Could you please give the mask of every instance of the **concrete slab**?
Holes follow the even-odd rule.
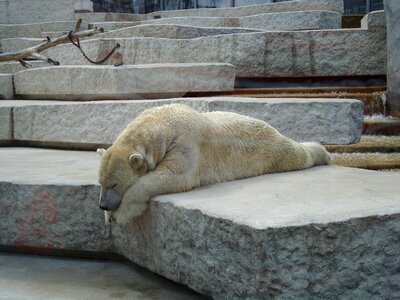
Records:
[[[260,32],[259,30],[243,28],[227,28],[222,27],[218,28],[186,26],[184,25],[168,25],[149,24],[145,25],[141,25],[124,28],[103,33],[103,34],[96,35],[96,38],[121,38],[144,37],[154,37],[174,39],[189,39],[215,35],[228,34],[243,33]]]
[[[132,299],[151,300],[155,299],[170,300],[182,300],[209,299],[152,273],[136,265],[125,262],[51,257],[41,256],[6,254],[2,253],[0,257],[0,286],[2,299],[36,300],[49,299],[60,300],[71,299],[90,300],[95,298],[99,300],[120,299]]]
[[[8,39],[4,39],[0,40],[0,44],[2,52],[13,52],[31,47],[35,46],[43,42],[45,40],[41,38],[6,38]]]
[[[74,30],[76,22],[74,21],[58,21],[46,22],[38,20],[37,23],[26,23],[29,21],[25,21],[24,24],[0,24],[0,39],[13,38],[19,37],[34,38],[41,38],[41,33],[47,31],[69,31]],[[83,30],[88,28],[88,24],[86,22],[82,22],[81,29]]]
[[[156,18],[187,17],[191,16],[212,17],[236,17],[254,15],[263,13],[286,12],[300,11],[321,10],[332,11],[342,13],[344,12],[343,0],[296,0],[294,1],[286,1],[282,2],[253,5],[249,5],[240,7],[234,7],[210,9],[207,8],[203,9],[192,9],[163,11],[159,11],[147,14],[147,18]]]
[[[334,294],[342,298],[384,298],[397,297],[400,285],[397,279],[398,274],[400,205],[399,173],[385,173],[332,166],[323,166],[300,171],[266,175],[230,182],[206,186],[184,193],[157,196],[150,201],[150,208],[143,216],[122,227],[113,225],[108,238],[116,250],[141,266],[216,299],[232,299],[276,297],[327,298]],[[15,148],[0,148],[0,195],[3,208],[0,212],[0,245],[63,247],[68,250],[79,237],[81,248],[98,251],[99,220],[90,222],[95,215],[100,214],[96,199],[100,188],[95,183],[99,158],[95,152],[63,151]],[[68,177],[78,181],[76,175],[84,177],[81,184],[68,182]],[[71,224],[71,232],[65,233],[66,224]],[[64,245],[57,243],[57,238],[66,241]],[[65,193],[53,196],[56,189]],[[16,166],[13,173],[9,172],[10,166]],[[66,175],[56,169],[65,169]],[[32,193],[39,186],[41,191]],[[33,174],[37,168],[37,177]]]
[[[100,22],[135,22],[140,21],[144,19],[146,19],[146,15],[140,14],[115,13],[109,12],[97,12],[89,13],[91,12],[87,12],[85,13],[75,13],[75,18],[76,20],[80,19],[84,20],[89,23]]]
[[[59,66],[51,68],[37,68],[19,72],[14,75],[15,96],[20,99],[93,100],[116,99],[156,99],[176,97],[182,96],[189,92],[220,91],[232,91],[234,87],[235,75],[235,67],[229,64],[215,63],[189,63],[185,64],[124,65],[118,67],[110,66]]]
[[[27,70],[28,69],[24,67],[18,62],[4,62],[0,63],[0,73],[5,74],[12,74],[23,70]],[[42,67],[51,67],[51,65],[45,62],[39,61],[30,61],[29,63],[31,64],[33,68]]]
[[[3,109],[7,111],[13,106],[13,135],[15,140],[20,141],[38,142],[51,145],[67,145],[87,149],[86,144],[95,149],[100,144],[111,144],[126,125],[144,110],[148,108],[177,102],[186,104],[202,112],[209,111],[228,111],[250,116],[268,122],[283,134],[298,141],[317,141],[328,144],[349,144],[357,142],[361,137],[363,117],[362,102],[354,100],[320,99],[275,99],[214,97],[204,98],[182,98],[163,100],[109,101],[79,103],[73,102],[68,103],[55,101],[40,102],[32,101],[0,101],[0,113]]]
[[[29,0],[0,0],[0,19],[2,24],[17,24],[32,23],[54,21],[70,21],[74,20],[74,7],[76,0],[37,0],[33,1]]]
[[[352,298],[391,297],[399,294],[398,269],[397,258],[400,254],[398,237],[400,217],[399,174],[384,174],[378,172],[328,166],[301,171],[270,175],[205,187],[181,194],[160,196],[154,198],[147,213],[124,228],[113,227],[113,238],[118,251],[132,260],[157,273],[217,299],[302,298],[328,298],[334,293],[337,298]]]
[[[210,36],[194,39],[167,39],[146,37],[142,38],[110,39],[91,40],[82,42],[82,46],[90,57],[103,57],[112,50],[117,42],[121,45],[120,51],[126,64],[213,62],[229,63],[236,66],[237,77],[296,77],[382,75],[386,74],[386,35],[384,30],[349,29],[345,30],[290,31],[280,32],[242,33],[227,35]],[[78,64],[88,64],[78,49],[72,45],[63,45],[45,51],[47,55],[58,59],[63,65]],[[114,60],[109,60],[106,64],[115,64]]]
[[[304,30],[327,29],[336,29],[341,28],[341,14],[336,12],[320,11],[287,12],[259,14],[250,16],[225,18],[227,17],[197,17],[193,16],[187,17],[180,17],[153,19],[137,22],[103,22],[93,23],[92,26],[101,27],[107,30],[111,30],[124,27],[147,24],[157,24],[180,25],[203,27],[237,27],[279,31],[288,30]]]
[[[0,100],[3,99],[13,99],[14,97],[14,91],[13,78],[12,74],[1,74],[0,72]]]

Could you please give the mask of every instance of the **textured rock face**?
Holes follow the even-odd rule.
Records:
[[[160,196],[154,198],[147,213],[124,228],[113,227],[113,240],[118,251],[133,261],[161,275],[218,299],[321,298],[388,298],[400,296],[398,274],[400,202],[397,196],[400,191],[397,183],[400,175],[328,166],[302,171],[268,175],[249,179],[205,187],[185,193]]]
[[[246,115],[266,121],[283,134],[298,141],[316,141],[329,144],[348,144],[358,142],[361,136],[363,116],[362,102],[353,100],[311,99],[264,99],[240,98],[236,99],[220,97],[222,98],[191,98],[160,100],[117,101],[110,102],[106,101],[85,103],[48,102],[38,103],[26,101],[23,106],[17,106],[13,108],[14,136],[15,140],[27,141],[80,144],[111,144],[126,125],[144,110],[148,108],[178,102],[186,104],[202,112],[211,111],[229,111]],[[0,110],[9,108],[14,103],[6,103]]]
[[[121,45],[120,51],[126,64],[169,63],[198,62],[220,62],[229,63],[237,67],[237,77],[289,77],[324,76],[379,75],[386,74],[386,37],[384,31],[356,29],[354,30],[334,30],[282,32],[246,33],[205,37],[196,39],[170,39],[148,38],[115,39],[93,40],[82,42],[82,46],[90,57],[102,58],[114,47],[117,42]],[[46,54],[51,57],[56,57],[63,64],[88,64],[77,48],[71,45],[65,45],[47,50]],[[114,60],[109,60],[108,64],[114,64]]]
[[[0,72],[0,99],[13,99],[14,97],[14,89],[12,75],[10,74],[1,74]]]
[[[3,74],[12,74],[23,70],[27,70],[18,62],[2,62],[4,63],[0,63],[0,73]],[[51,67],[48,63],[40,61],[30,61],[29,63],[34,67],[32,68],[43,67]]]
[[[18,72],[14,76],[15,92],[18,98],[27,99],[88,100],[117,99],[148,99],[172,97],[179,97],[184,95],[188,92],[213,91],[230,91],[234,89],[235,67],[229,64],[213,63],[203,63],[201,64],[173,64],[139,65],[132,66],[124,65],[119,67],[109,66],[64,66],[49,68],[41,68]]]
[[[272,3],[230,8],[208,9],[193,9],[169,11],[160,11],[151,13],[147,15],[148,18],[152,18],[159,15],[161,18],[182,17],[196,16],[207,17],[236,17],[254,15],[266,13],[298,11],[319,10],[333,11],[343,13],[344,11],[343,0],[295,0],[295,1]]]
[[[123,24],[132,26],[139,24],[164,24],[181,25],[203,27],[238,27],[259,29],[266,30],[300,30],[323,29],[334,29],[341,28],[341,14],[336,12],[320,11],[303,11],[301,12],[294,12],[272,13],[260,14],[249,16],[233,18],[219,17],[179,17],[155,19],[148,20],[135,23],[115,23],[119,26]],[[110,28],[108,23],[94,23],[95,26],[104,28],[106,27]]]
[[[75,26],[75,22],[67,21],[58,21],[48,22],[38,21],[39,23],[32,23],[28,24],[26,21],[24,24],[14,24],[10,25],[6,24],[0,24],[0,39],[13,38],[19,37],[34,38],[40,38],[42,37],[41,33],[48,31],[69,31],[74,30]],[[82,22],[81,29],[83,30],[88,28],[87,22]]]
[[[115,30],[98,35],[96,36],[99,38],[121,38],[144,37],[153,37],[175,39],[190,39],[202,37],[207,36],[227,34],[243,33],[260,32],[260,31],[254,29],[240,28],[209,28],[189,26],[175,25],[168,25],[148,24],[146,25],[141,25],[124,28],[117,30]]]
[[[363,17],[363,19],[361,21],[361,28],[368,29],[372,29],[376,27],[386,27],[385,11],[375,11],[373,12],[372,12]]]
[[[400,2],[395,0],[385,0],[384,2],[386,15],[387,29],[387,40],[388,62],[387,78],[388,96],[388,102],[390,113],[394,116],[400,117],[400,46]]]
[[[93,153],[68,151],[16,148],[1,148],[0,171],[0,201],[2,205],[0,221],[0,245],[25,246],[60,249],[95,251],[110,251],[112,247],[109,238],[109,228],[104,225],[104,218],[102,213],[98,208],[97,199],[100,192],[96,182],[96,171],[98,167],[98,157]]]
[[[69,21],[74,20],[74,10],[75,0],[0,0],[0,19],[2,24],[20,24],[53,21]]]
[[[0,112],[0,146],[2,142],[6,142],[10,141],[14,139],[12,133],[13,129],[12,118],[12,107],[1,107]]]
[[[4,39],[0,40],[0,44],[2,52],[12,52],[38,45],[39,44],[43,42],[43,39],[35,38],[6,38],[8,39]]]

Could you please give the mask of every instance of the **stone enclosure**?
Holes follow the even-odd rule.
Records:
[[[0,0],[0,49],[4,52],[16,51],[41,43],[45,37],[55,38],[73,30],[76,19],[83,18],[82,29],[103,27],[105,32],[80,42],[84,52],[94,60],[102,59],[118,42],[121,48],[102,65],[91,65],[71,43],[46,50],[43,54],[60,62],[61,66],[52,66],[40,61],[32,61],[32,69],[26,70],[17,62],[0,63],[0,239],[0,245],[14,248],[73,250],[88,253],[118,253],[149,270],[215,299],[334,298],[400,298],[399,274],[399,173],[384,173],[333,166],[325,166],[302,171],[268,175],[202,187],[185,193],[158,196],[151,200],[149,211],[125,227],[106,226],[97,202],[100,187],[97,182],[98,157],[94,151],[97,147],[108,147],[124,127],[146,108],[173,103],[184,103],[200,111],[231,111],[267,121],[285,135],[300,142],[315,141],[325,144],[354,144],[360,140],[363,126],[363,103],[357,99],[315,98],[270,98],[232,97],[240,80],[270,80],[369,77],[385,76],[388,61],[393,62],[393,36],[386,48],[386,20],[384,11],[370,13],[363,18],[361,28],[341,29],[343,2],[339,0],[301,0],[228,8],[163,11],[146,14],[92,13],[92,1],[60,0]],[[226,93],[212,98],[212,93]]]

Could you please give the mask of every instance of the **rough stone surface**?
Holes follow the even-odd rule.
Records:
[[[11,74],[1,74],[0,72],[0,100],[3,99],[12,99],[14,98],[14,94],[13,79]]]
[[[8,39],[4,39],[0,40],[0,47],[1,51],[6,52],[14,52],[20,50],[25,49],[29,47],[35,46],[43,42],[45,40],[41,38],[6,38]]]
[[[189,39],[202,37],[207,36],[227,34],[244,33],[256,32],[259,31],[254,29],[238,28],[209,28],[189,26],[175,25],[168,25],[148,24],[146,25],[141,25],[124,28],[103,33],[96,36],[98,38],[121,38],[144,37],[154,37],[176,39]]]
[[[75,0],[0,0],[0,24],[20,24],[41,22],[54,21],[70,21],[74,20],[74,10]]]
[[[146,99],[179,97],[184,95],[188,92],[213,91],[230,91],[234,89],[235,67],[228,64],[212,63],[204,64],[168,64],[146,65],[124,65],[119,67],[109,66],[64,66],[49,68],[40,68],[19,72],[14,75],[14,81],[16,97],[24,99],[91,100],[118,99]]]
[[[370,171],[332,166],[317,167],[306,170],[267,175],[203,187],[184,193],[157,196],[150,201],[150,208],[145,214],[123,227],[113,225],[110,236],[102,222],[101,211],[96,207],[99,187],[95,184],[99,159],[95,152],[85,152],[14,148],[0,148],[0,195],[3,208],[0,212],[0,244],[86,250],[95,251],[113,249],[152,271],[216,299],[319,298],[387,299],[400,297],[398,275],[400,249],[399,232],[400,212],[399,186],[400,174]]]
[[[93,2],[90,0],[75,0],[74,9],[75,12],[86,12],[88,13],[93,12]]]
[[[213,98],[189,98],[162,100],[111,101],[81,103],[71,102],[56,102],[4,101],[0,102],[0,112],[13,106],[14,126],[14,140],[60,143],[111,144],[126,125],[144,110],[148,108],[178,102],[186,104],[202,112],[209,111],[229,111],[243,114],[266,121],[285,135],[298,141],[317,141],[328,144],[348,144],[357,142],[360,138],[362,129],[363,115],[362,102],[353,100],[317,99],[263,99],[217,97]]]
[[[385,0],[384,2],[386,15],[387,29],[387,40],[388,62],[387,78],[388,98],[389,112],[394,116],[400,117],[400,46],[400,2],[395,0]]]
[[[236,34],[212,36],[193,39],[171,39],[149,38],[106,39],[85,41],[80,43],[89,56],[98,59],[104,57],[114,47],[117,42],[121,45],[120,51],[126,64],[169,63],[202,62],[219,62],[230,63],[236,67],[238,77],[286,77],[382,75],[386,74],[386,31],[380,30],[350,29],[352,30],[329,30],[286,32],[241,33]],[[71,45],[63,45],[44,52],[51,57],[56,57],[63,65],[70,64],[88,64],[78,49]],[[114,65],[115,61],[110,59],[107,63]]]
[[[284,12],[316,10],[323,10],[344,13],[343,0],[297,0],[295,1],[263,4],[229,8],[205,9],[192,9],[168,11],[159,11],[147,14],[147,18],[153,18],[156,16],[160,16],[161,18],[182,17],[196,16],[207,17],[236,17],[254,15],[265,13]]]
[[[99,189],[96,182],[96,171],[98,164],[98,157],[89,152],[80,152],[53,150],[14,148],[0,148],[0,201],[2,205],[0,223],[0,245],[23,246],[76,250],[99,251],[112,251],[109,229],[104,223],[104,218],[97,204]]]
[[[2,142],[6,142],[14,139],[12,132],[13,128],[12,119],[12,109],[14,109],[11,106],[7,107],[1,107],[0,110],[0,146]]]
[[[19,62],[2,62],[4,63],[0,63],[0,73],[5,74],[12,74],[23,70],[27,70],[26,68],[22,66]],[[30,61],[29,63],[31,64],[33,68],[44,67],[51,67],[51,65],[45,62],[39,61]]]
[[[382,11],[374,11],[368,14],[362,18],[361,23],[361,28],[368,29],[372,29],[375,27],[386,27],[386,24],[385,13],[382,9]]]
[[[84,20],[89,23],[100,22],[135,22],[140,21],[146,19],[146,15],[136,14],[117,13],[105,12],[96,12],[94,13],[75,13],[75,18],[76,20],[80,19]]]
[[[24,24],[0,24],[0,39],[13,38],[19,37],[32,38],[40,38],[42,37],[41,33],[48,31],[69,31],[74,30],[76,22],[74,21],[53,21],[51,22],[29,23],[25,22]],[[81,26],[81,31],[88,28],[87,22],[83,22]]]
[[[334,29],[341,28],[341,14],[336,12],[320,11],[302,11],[298,12],[268,13],[242,17],[233,18],[219,17],[179,17],[154,19],[138,22],[107,22],[93,23],[94,26],[101,27],[108,30],[112,29],[142,24],[158,24],[181,25],[203,27],[238,27],[268,30],[302,30],[325,29]]]
[[[118,251],[135,262],[157,273],[216,299],[258,299],[281,298],[287,299],[302,298],[306,299],[349,298],[355,299],[392,298],[400,297],[398,275],[400,248],[399,233],[400,212],[399,187],[400,174],[384,174],[372,171],[326,166],[302,171],[268,175],[237,181],[204,187],[186,193],[157,196],[151,202],[149,212],[122,228],[113,227],[112,237]]]

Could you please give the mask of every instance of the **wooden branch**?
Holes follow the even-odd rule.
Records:
[[[59,64],[58,62],[50,58],[40,55],[39,53],[48,49],[56,46],[62,44],[70,43],[70,36],[74,40],[92,36],[96,34],[104,32],[103,28],[96,28],[82,31],[78,31],[82,22],[82,19],[79,19],[76,24],[75,31],[71,31],[70,33],[57,38],[53,40],[49,38],[45,41],[38,45],[14,52],[0,54],[0,62],[9,61],[18,61],[25,67],[31,66],[24,60],[30,58],[34,58],[42,60],[55,65]]]

